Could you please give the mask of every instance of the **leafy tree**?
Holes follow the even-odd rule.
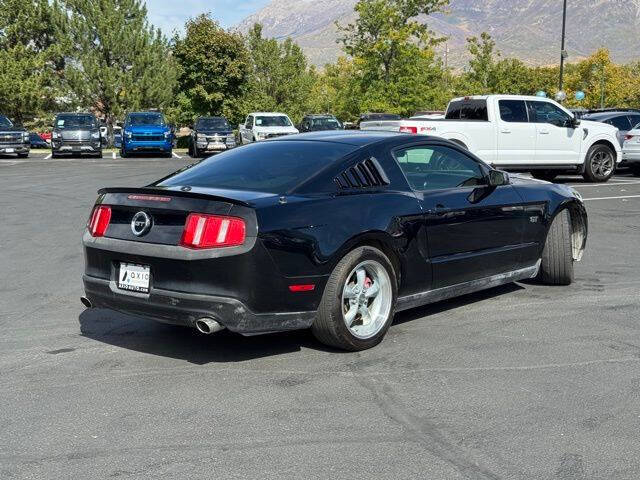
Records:
[[[131,110],[167,107],[172,101],[177,78],[177,69],[167,41],[160,32],[148,24],[146,8],[141,0],[62,0],[68,16],[66,32],[72,43],[74,54],[64,73],[74,101],[83,108],[93,108],[98,113],[103,115],[110,126],[117,117]]]
[[[442,40],[435,37],[426,24],[421,22],[418,17],[440,11],[448,4],[448,0],[360,0],[355,7],[358,17],[355,23],[344,27],[337,25],[343,36],[339,40],[343,45],[344,52],[353,57],[353,70],[359,85],[360,111],[386,111],[409,115],[419,109],[441,107],[446,96],[445,74],[440,59],[436,58],[433,47]]]
[[[0,111],[20,122],[27,121],[33,125],[35,119],[56,108],[56,100],[60,95],[60,79],[65,61],[65,42],[60,33],[60,27],[63,16],[63,12],[55,1],[51,3],[47,0],[1,0],[0,5]]]
[[[253,70],[250,83],[250,90],[246,102],[246,110],[282,110],[290,115],[297,121],[306,113],[310,96],[317,74],[313,68],[309,68],[307,59],[300,47],[289,38],[281,43],[274,39],[267,39],[262,36],[262,26],[257,24],[248,32],[247,43],[252,61]]]
[[[429,15],[443,10],[448,4],[450,0],[359,0],[355,7],[358,18],[354,24],[350,24],[345,27],[336,25],[343,35],[339,40],[347,54],[361,61],[365,76],[373,80],[381,79],[386,83],[392,83],[398,76],[398,70],[403,73],[407,65],[407,59],[418,52],[442,40],[434,37],[428,26],[417,19],[418,15]]]
[[[179,66],[178,83],[179,87],[178,102],[181,113],[180,121],[188,124],[197,115],[223,115],[235,123],[240,121],[243,114],[239,109],[243,98],[247,92],[252,67],[250,57],[243,37],[238,33],[225,31],[208,13],[188,21],[185,28],[186,32],[184,38],[174,38],[173,54]]]

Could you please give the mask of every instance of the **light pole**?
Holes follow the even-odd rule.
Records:
[[[567,0],[563,0],[563,12],[562,29],[561,50],[560,71],[559,88],[559,92],[563,92],[563,87],[564,63],[568,55],[565,49],[566,24],[567,8]]]

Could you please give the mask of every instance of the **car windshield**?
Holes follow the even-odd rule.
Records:
[[[158,186],[172,187],[183,186],[263,192],[277,194],[287,193],[314,175],[330,164],[342,158],[357,149],[357,146],[336,143],[305,141],[267,141],[231,150],[197,164],[162,181]]]
[[[130,125],[149,125],[160,126],[165,125],[164,118],[162,114],[148,114],[144,113],[142,114],[131,114],[128,116],[127,123]]]
[[[11,121],[5,116],[0,115],[0,127],[12,127],[13,125]]]
[[[292,125],[292,124],[288,117],[280,115],[281,116],[257,116],[255,120],[255,125],[265,127],[288,127]]]
[[[312,128],[317,129],[337,130],[342,128],[340,123],[334,118],[328,117],[323,118],[318,118],[312,119],[311,124]]]
[[[198,120],[196,125],[196,129],[219,129],[232,130],[228,123],[226,119],[222,118],[202,118]]]
[[[60,115],[56,118],[55,125],[56,129],[66,129],[97,128],[97,123],[95,118],[91,115]]]

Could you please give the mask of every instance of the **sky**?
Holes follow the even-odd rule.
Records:
[[[231,27],[270,2],[267,0],[146,0],[149,19],[154,26],[161,28],[166,36],[171,36],[175,29],[182,33],[184,24],[190,17],[194,17],[201,13],[211,12],[213,17],[225,28]]]

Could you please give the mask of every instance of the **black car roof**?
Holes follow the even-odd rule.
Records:
[[[332,131],[327,131],[313,132],[295,135],[285,136],[270,140],[274,142],[289,141],[297,141],[304,140],[322,142],[342,143],[360,147],[374,144],[385,140],[402,136],[411,136],[406,134],[400,134],[395,132],[377,131],[353,131],[336,130]]]

